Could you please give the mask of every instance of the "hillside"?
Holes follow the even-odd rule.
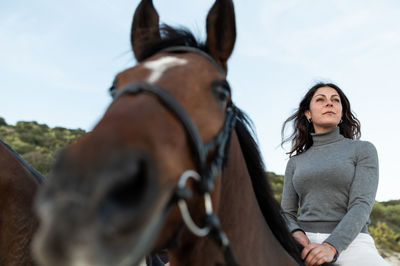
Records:
[[[17,122],[16,125],[8,125],[4,119],[0,117],[0,138],[10,146],[24,158],[28,162],[45,176],[46,176],[53,162],[58,151],[86,132],[80,129],[73,130],[60,127],[49,128],[47,125],[34,122]]]

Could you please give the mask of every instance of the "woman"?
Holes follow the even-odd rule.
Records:
[[[325,262],[335,262],[340,265],[388,265],[378,253],[375,247],[374,242],[368,231],[369,216],[374,203],[378,182],[378,159],[375,147],[369,142],[356,140],[360,138],[360,124],[357,118],[352,114],[349,101],[340,88],[333,84],[318,83],[310,89],[300,103],[298,110],[284,122],[282,134],[288,122],[293,121],[294,133],[282,143],[292,140],[292,148],[289,153],[290,157],[285,174],[282,198],[282,209],[289,228],[295,238],[305,247],[301,255],[307,266],[319,265]]]

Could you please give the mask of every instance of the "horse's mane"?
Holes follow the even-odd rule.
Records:
[[[292,237],[280,212],[280,206],[274,198],[271,189],[267,180],[264,164],[262,160],[258,146],[250,131],[254,132],[251,126],[250,121],[242,111],[238,110],[238,120],[235,128],[251,179],[254,191],[261,210],[267,223],[277,239],[286,250],[300,265],[304,265],[300,257],[300,246]],[[184,46],[197,48],[207,53],[207,49],[204,43],[197,40],[195,36],[188,30],[184,28],[176,29],[164,24],[160,29],[160,39],[149,38],[149,41],[143,42],[139,50],[135,55],[136,58],[139,62],[151,56],[164,49],[174,46]]]
[[[0,139],[0,145],[2,145],[8,149],[17,159],[36,179],[39,183],[41,183],[45,182],[45,177],[34,168],[21,157],[17,152],[13,150],[10,146]],[[0,265],[2,265],[1,263]]]
[[[187,29],[183,27],[176,29],[164,23],[159,29],[155,29],[160,31],[160,38],[148,38],[149,40],[142,42],[139,51],[135,55],[136,59],[140,62],[145,59],[148,58],[164,49],[175,46],[183,46],[197,48],[207,53],[208,53],[205,43],[200,41]],[[150,36],[152,33],[150,30],[148,33]]]
[[[293,238],[290,234],[285,221],[281,214],[281,209],[279,204],[273,197],[272,191],[268,182],[264,164],[257,144],[253,136],[255,135],[249,118],[239,109],[238,120],[235,127],[240,145],[251,179],[254,191],[260,208],[268,225],[273,233],[280,243],[286,250],[300,265],[304,265],[300,256],[300,252],[302,248]]]

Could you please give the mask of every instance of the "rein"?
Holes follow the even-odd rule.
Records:
[[[213,212],[211,198],[210,194],[214,187],[214,182],[217,175],[221,172],[222,168],[223,160],[225,156],[225,147],[235,126],[237,119],[238,109],[232,104],[228,105],[225,114],[225,120],[223,125],[219,132],[211,141],[204,144],[195,125],[185,110],[177,100],[160,86],[146,82],[134,82],[119,90],[111,90],[110,92],[113,98],[113,102],[127,94],[136,94],[147,93],[155,97],[180,122],[185,130],[196,163],[197,171],[191,170],[185,171],[181,176],[174,194],[173,199],[177,201],[183,220],[190,231],[198,237],[202,237],[209,236],[222,250],[224,257],[227,266],[239,266],[235,257],[231,246],[226,234],[222,231],[218,217]],[[196,192],[203,195],[206,212],[204,219],[206,225],[201,229],[193,222],[187,206],[187,201],[193,193],[185,186],[188,179],[194,179]],[[195,53],[203,56],[211,62],[225,75],[225,71],[218,65],[212,57],[199,49],[191,47],[176,46],[165,49],[159,52],[174,53]],[[215,150],[215,154],[212,158],[211,162],[207,165],[207,156]]]

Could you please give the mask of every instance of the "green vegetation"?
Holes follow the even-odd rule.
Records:
[[[281,202],[282,197],[283,185],[283,176],[281,175],[276,175],[276,174],[272,172],[268,172],[268,177],[271,187],[273,194],[275,198],[278,202]]]
[[[374,239],[377,247],[381,254],[384,256],[393,252],[400,252],[400,200],[391,200],[393,201],[381,202],[375,202],[371,215],[371,223],[369,226],[369,230],[371,235]],[[268,176],[274,196],[280,203],[281,200],[281,196],[283,185],[283,176],[270,172],[268,172]]]
[[[0,117],[0,126],[6,126],[7,124],[4,118]]]
[[[15,126],[7,124],[4,118],[0,118],[0,138],[10,146],[24,158],[24,159],[45,176],[46,176],[55,158],[58,151],[66,145],[72,142],[80,136],[86,132],[80,129],[73,130],[60,127],[50,128],[44,124],[40,124],[34,121],[32,122],[18,122]]]
[[[375,202],[371,215],[371,223],[369,227],[369,230],[375,241],[377,247],[381,253],[381,254],[385,255],[394,251],[396,252],[400,252],[400,200],[391,200],[393,201],[381,202]]]

